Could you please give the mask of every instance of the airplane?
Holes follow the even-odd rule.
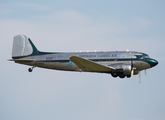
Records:
[[[38,50],[31,40],[31,39],[24,35],[17,35],[16,37],[15,35],[13,42],[12,55],[12,59],[9,60],[14,62],[17,63],[31,66],[33,66],[27,70],[31,73],[35,67],[45,68],[49,69],[58,70],[70,71],[87,72],[105,73],[110,74],[113,76],[111,77],[116,77],[125,78],[125,77],[133,79],[133,75],[135,75],[139,74],[139,83],[141,82],[140,79],[140,71],[148,69],[153,67],[157,65],[158,61],[151,58],[146,54],[141,52],[132,51],[126,50],[128,51],[105,51],[95,52],[97,51],[91,52],[42,52]]]

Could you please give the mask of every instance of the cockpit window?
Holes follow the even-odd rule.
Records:
[[[147,55],[143,55],[144,60],[145,58],[149,58],[149,56]]]
[[[149,56],[148,55],[145,55],[141,56],[141,59],[149,58]]]
[[[147,55],[145,56],[143,57],[145,58],[149,58],[149,56]]]

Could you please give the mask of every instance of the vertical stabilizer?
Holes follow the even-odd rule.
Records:
[[[24,35],[18,35],[14,37],[13,46],[12,53],[12,57],[18,57],[31,55],[33,52],[33,48],[30,42],[29,41],[28,37]]]

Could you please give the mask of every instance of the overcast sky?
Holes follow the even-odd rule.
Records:
[[[165,60],[165,0],[104,0],[100,1],[92,0],[66,0],[54,1],[48,0],[44,1],[36,0],[23,1],[15,0],[8,0],[6,1],[0,1],[0,55],[1,53],[0,62],[0,120],[165,120],[165,86],[164,88],[165,80],[164,74]],[[124,51],[128,49],[134,51],[138,51],[146,53],[151,57],[159,61],[157,66],[148,70],[146,76],[144,71],[141,72],[141,78],[142,82],[138,84],[138,76],[134,76],[134,80],[126,78],[122,80],[118,78],[114,78],[109,74],[88,73],[70,72],[52,70],[37,68],[30,74],[28,71],[29,66],[21,65],[6,60],[11,58],[12,47],[13,41],[13,37],[19,34],[24,34],[31,38],[38,49],[42,51],[55,51],[69,52],[90,50],[103,51]]]

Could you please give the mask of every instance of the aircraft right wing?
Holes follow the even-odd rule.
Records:
[[[112,70],[116,70],[116,68],[108,66],[106,66],[93,62],[80,57],[74,56],[70,57],[70,60],[75,63],[78,67],[84,71],[93,72],[111,72]]]

